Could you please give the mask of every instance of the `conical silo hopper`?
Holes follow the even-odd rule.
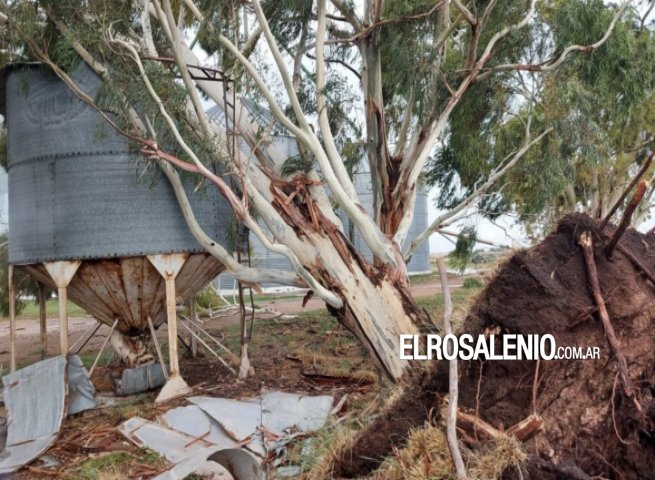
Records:
[[[174,291],[168,290],[169,304],[177,299],[188,300],[223,270],[223,265],[205,252],[190,233],[168,182],[155,165],[148,166],[142,156],[130,152],[127,142],[94,110],[75,96],[60,79],[42,65],[12,65],[2,72],[2,109],[8,128],[9,234],[9,263],[27,272],[41,283],[59,291],[61,298],[66,296],[100,321],[130,337],[149,330],[149,318],[157,327],[168,320],[171,357],[176,356],[177,334],[171,334],[170,310],[167,317],[167,290],[164,275],[171,274],[174,280]],[[213,187],[195,192],[190,180],[187,189],[198,222],[213,239],[225,244],[232,213]],[[82,64],[71,75],[87,93],[94,95],[100,86],[100,80]],[[62,351],[68,351],[65,304],[60,314]]]

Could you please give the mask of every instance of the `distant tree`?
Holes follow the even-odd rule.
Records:
[[[587,56],[574,56],[548,73],[535,75],[528,68],[513,74],[514,81],[491,85],[491,81],[479,86],[486,89],[477,96],[472,96],[460,103],[451,116],[452,133],[447,144],[433,157],[428,174],[430,182],[440,187],[439,206],[448,209],[475,190],[478,171],[492,168],[513,149],[527,122],[531,121],[533,129],[553,128],[552,133],[523,156],[520,162],[489,190],[480,207],[485,214],[493,218],[503,213],[516,213],[532,234],[539,238],[563,213],[582,211],[596,218],[604,218],[640,167],[655,142],[655,38],[643,13],[631,8],[615,25],[611,37]],[[527,62],[538,63],[543,56],[565,51],[570,44],[592,44],[606,33],[607,26],[615,16],[615,7],[602,0],[544,2],[539,19],[544,23],[533,26],[533,48],[525,52]],[[638,226],[648,215],[655,189],[651,186],[634,220]],[[508,116],[507,122],[497,122],[498,116]]]
[[[26,300],[31,299],[38,303],[38,294],[39,290],[38,283],[33,278],[19,270],[15,268],[14,273],[14,288],[16,293],[15,308],[16,314],[20,313],[26,305]],[[8,240],[7,235],[0,235],[0,313],[4,317],[8,317],[9,313],[8,278]]]

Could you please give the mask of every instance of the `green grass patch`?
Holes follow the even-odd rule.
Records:
[[[91,368],[96,358],[98,352],[94,352],[90,353],[82,354],[79,356],[87,370]],[[111,347],[107,347],[100,357],[100,359],[98,362],[98,366],[105,366],[110,360],[113,356],[113,350]]]
[[[103,480],[129,478],[132,463],[151,466],[154,468],[159,467],[165,468],[166,463],[159,455],[152,451],[147,449],[139,449],[134,453],[119,451],[110,453],[97,458],[92,458],[83,462],[76,467],[72,476],[79,480]]]
[[[22,311],[18,318],[39,318],[39,304],[32,301],[28,301]],[[79,317],[90,316],[86,311],[77,305],[68,300],[67,305],[68,313],[69,317]],[[58,299],[51,299],[46,302],[46,316],[50,318],[53,317],[58,317],[59,313]]]
[[[465,279],[464,280],[462,286],[463,289],[479,289],[483,287],[484,285],[482,281],[478,278],[476,277],[469,277]]]

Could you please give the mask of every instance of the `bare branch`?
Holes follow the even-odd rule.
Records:
[[[530,21],[536,10],[536,0],[531,0],[530,8],[523,18],[515,24],[505,27],[492,36],[478,61],[473,66],[472,70],[461,83],[449,100],[439,116],[430,126],[420,129],[416,134],[411,144],[409,153],[403,161],[403,169],[404,177],[397,184],[394,195],[398,195],[400,189],[412,188],[416,183],[434,146],[446,127],[450,115],[464,93],[469,87],[481,69],[489,59],[497,42],[513,31],[525,27]],[[399,228],[394,237],[400,245],[404,241],[410,226],[409,222],[405,221],[402,229]]]
[[[349,22],[356,32],[362,30],[362,22],[351,7],[347,1],[343,0],[330,0],[331,2],[339,11]]]
[[[368,35],[372,31],[384,25],[407,22],[408,21],[419,20],[432,15],[443,5],[444,0],[440,0],[432,7],[426,11],[418,14],[401,16],[377,21],[364,28],[356,29],[356,34],[350,37],[330,40],[325,42],[327,44],[350,43],[354,43]]]
[[[243,265],[221,246],[207,235],[197,221],[194,214],[187,195],[178,173],[164,160],[159,160],[158,164],[170,182],[186,222],[195,239],[211,254],[225,264],[227,270],[239,280],[248,283],[254,284],[268,282],[301,287],[307,287],[306,283],[296,274],[289,272],[271,269],[257,269]]]
[[[287,246],[271,242],[253,218],[243,203],[230,188],[221,177],[210,171],[198,158],[193,150],[189,147],[181,136],[174,122],[164,107],[163,103],[154,89],[144,70],[141,62],[135,49],[126,42],[119,40],[113,40],[130,51],[139,69],[142,78],[151,96],[158,106],[161,114],[164,118],[178,143],[195,164],[195,169],[185,162],[159,151],[146,151],[144,152],[172,163],[181,168],[201,174],[211,181],[228,201],[233,211],[257,237],[265,247],[274,252],[285,256],[291,263],[295,270],[320,297],[333,307],[338,308],[342,307],[342,299],[319,284],[301,264],[296,256]],[[178,197],[179,203],[184,199]]]
[[[450,0],[455,7],[463,16],[466,20],[468,22],[473,26],[478,24],[478,20],[466,6],[459,0]]]
[[[447,439],[453,462],[459,480],[466,480],[467,476],[465,467],[458,444],[457,435],[458,387],[458,360],[456,357],[449,360],[449,390],[448,407],[447,430]],[[453,334],[450,320],[453,312],[453,306],[450,293],[447,271],[443,257],[438,257],[437,261],[443,298],[444,299],[443,318],[444,327],[446,335],[451,335]]]
[[[253,0],[254,11],[273,57],[282,80],[296,118],[301,128],[306,132],[310,132],[311,130],[303,112],[296,92],[293,87],[293,81],[287,70],[286,64],[279,49],[276,41],[261,7],[259,0]]]
[[[324,44],[326,32],[326,21],[325,17],[326,9],[326,0],[318,0],[318,20],[316,50],[316,63],[317,105],[319,116],[319,123],[323,137],[326,153],[337,178],[346,192],[354,202],[359,203],[359,197],[349,176],[338,150],[330,127],[327,108],[327,103],[325,95],[326,82],[325,75]]]

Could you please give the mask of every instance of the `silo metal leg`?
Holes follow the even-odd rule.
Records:
[[[10,372],[15,372],[16,368],[16,329],[15,306],[15,294],[13,278],[14,268],[11,264],[8,267],[8,298],[9,308],[10,330]]]
[[[160,403],[172,398],[180,396],[190,392],[190,389],[179,373],[179,365],[178,352],[176,299],[175,284],[175,279],[181,269],[188,258],[188,254],[165,254],[148,256],[149,260],[165,280],[166,292],[167,322],[169,349],[169,376],[167,381],[154,402]]]
[[[82,261],[58,261],[56,262],[48,262],[44,263],[45,267],[58,289],[59,318],[60,328],[60,354],[65,355],[69,353],[68,331],[67,291],[67,288],[70,283]]]
[[[39,305],[40,332],[41,352],[41,357],[43,361],[47,356],[47,326],[46,303],[46,286],[40,282],[38,283],[39,289],[38,297]]]

